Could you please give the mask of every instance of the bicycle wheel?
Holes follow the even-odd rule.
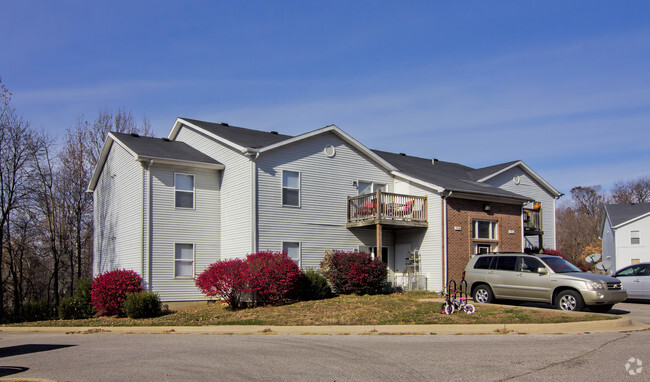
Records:
[[[448,315],[450,315],[454,313],[455,309],[453,305],[454,304],[445,304],[444,308],[444,312]]]
[[[464,309],[467,314],[471,314],[475,313],[475,309],[474,305],[470,304],[466,304]]]

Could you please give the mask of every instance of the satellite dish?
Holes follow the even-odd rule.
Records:
[[[586,257],[586,262],[591,263],[595,263],[602,258],[600,253],[595,253]]]
[[[613,262],[611,261],[604,261],[597,264],[596,265],[596,269],[604,271],[608,271],[613,265]]]

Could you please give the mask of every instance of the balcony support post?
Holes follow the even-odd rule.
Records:
[[[383,257],[382,259],[383,254],[382,239],[382,225],[380,224],[376,224],[376,252],[375,257],[382,261],[384,261]]]

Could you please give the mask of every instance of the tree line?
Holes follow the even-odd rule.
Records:
[[[607,192],[602,190],[600,186],[574,187],[570,192],[570,199],[557,208],[556,213],[557,248],[576,264],[583,264],[586,256],[595,253],[602,253],[602,243],[599,239],[605,204],[650,203],[650,177],[641,177],[636,179],[616,182],[611,191]]]
[[[108,131],[113,131],[152,136],[153,131],[146,117],[139,125],[135,120],[131,111],[124,109],[100,111],[95,120],[89,121],[80,115],[73,127],[67,129],[61,138],[33,128],[11,105],[11,94],[0,79],[0,272],[0,323],[24,319],[35,309],[53,312],[62,298],[72,294],[77,280],[92,277],[93,235],[93,207],[92,194],[85,192]]]

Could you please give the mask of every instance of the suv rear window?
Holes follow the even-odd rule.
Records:
[[[479,256],[474,266],[475,269],[489,269],[490,267],[491,260],[493,259],[493,256]]]
[[[517,256],[497,256],[497,263],[495,269],[500,270],[515,271],[516,267],[517,260]]]

